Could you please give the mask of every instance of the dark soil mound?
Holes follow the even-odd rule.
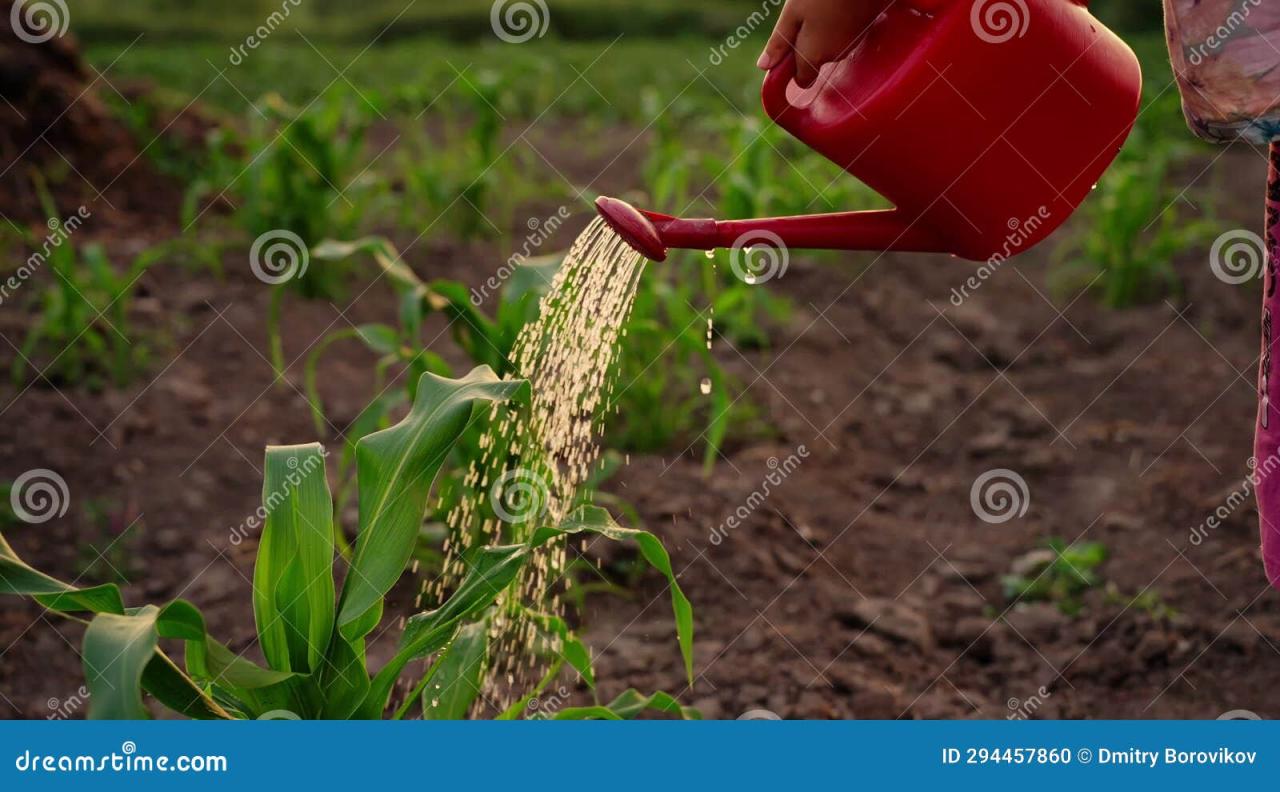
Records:
[[[22,39],[9,24],[0,33],[0,169],[0,213],[17,222],[44,222],[46,213],[38,196],[41,182],[55,198],[58,214],[64,215],[84,205],[101,221],[116,226],[123,222],[171,216],[177,203],[176,188],[154,171],[142,154],[143,149],[101,100],[98,92],[110,89],[107,76],[93,72],[81,58],[76,41],[70,33],[35,44]],[[14,0],[0,0],[0,18],[9,20]]]

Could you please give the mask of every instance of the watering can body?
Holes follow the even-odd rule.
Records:
[[[801,248],[946,252],[977,261],[1014,255],[1041,241],[1072,214],[1116,156],[1136,120],[1141,90],[1141,71],[1133,51],[1088,12],[1085,0],[913,0],[893,4],[847,59],[825,66],[813,89],[795,86],[793,55],[768,74],[761,93],[766,112],[781,127],[889,199],[893,210],[747,220],[688,220],[632,209],[616,199],[601,198],[600,212],[644,253],[660,261],[669,247],[705,249],[769,243]]]

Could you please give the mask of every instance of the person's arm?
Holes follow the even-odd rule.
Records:
[[[797,59],[796,82],[806,88],[813,84],[822,65],[838,60],[848,53],[876,19],[895,0],[787,0],[775,29],[757,63],[759,68],[769,70],[782,61],[787,54],[794,51]]]

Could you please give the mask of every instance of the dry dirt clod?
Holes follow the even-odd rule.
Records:
[[[1005,621],[1013,631],[1035,646],[1056,641],[1069,619],[1054,606],[1046,603],[1033,603],[1018,606],[1005,616]]]
[[[909,644],[924,652],[932,649],[933,641],[927,618],[920,612],[898,601],[875,598],[864,598],[836,611],[833,616],[848,628],[873,632],[897,642]]]

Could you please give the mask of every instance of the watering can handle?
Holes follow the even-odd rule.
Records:
[[[794,109],[787,97],[787,89],[796,74],[796,55],[792,50],[766,74],[762,88],[762,103],[767,114],[779,125],[790,130],[789,122],[794,120]]]
[[[793,108],[787,98],[787,90],[796,75],[796,54],[793,49],[787,53],[786,57],[771,69],[765,78],[762,90],[763,105],[768,115],[777,123],[787,129],[792,129],[788,122],[795,121]],[[905,4],[922,13],[934,14],[958,0],[906,0]],[[1070,0],[1082,5],[1087,5],[1088,0]]]

